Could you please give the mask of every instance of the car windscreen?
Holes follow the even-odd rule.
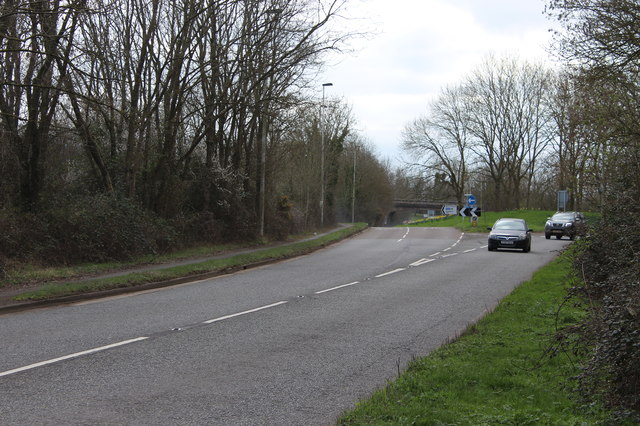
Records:
[[[525,226],[522,222],[510,221],[501,221],[503,222],[496,223],[494,227],[495,230],[510,230],[523,231],[525,230]]]
[[[571,214],[557,214],[552,217],[552,220],[561,221],[570,221],[574,220],[574,216]]]

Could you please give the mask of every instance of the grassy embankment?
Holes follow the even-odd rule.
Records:
[[[478,217],[477,226],[473,227],[470,218],[465,218],[458,216],[441,216],[430,219],[416,216],[408,225],[422,227],[455,227],[466,232],[486,232],[486,228],[492,226],[497,219],[507,217],[525,219],[530,228],[535,232],[543,232],[546,220],[553,215],[556,211],[534,210],[512,210],[514,211],[496,212],[484,212]],[[585,213],[588,223],[597,219],[598,215],[591,213]]]
[[[537,272],[531,280],[521,285],[502,301],[495,310],[465,332],[460,338],[443,346],[426,357],[415,361],[397,380],[377,392],[368,400],[360,402],[353,411],[346,413],[338,422],[343,425],[376,424],[402,425],[406,424],[435,425],[491,425],[498,424],[521,425],[588,425],[606,421],[605,414],[593,407],[583,407],[573,396],[570,378],[578,373],[577,360],[567,353],[553,353],[553,335],[557,328],[573,323],[584,313],[580,309],[568,304],[559,309],[566,294],[570,262],[565,254]]]
[[[42,300],[69,295],[137,286],[154,282],[166,281],[184,277],[227,271],[249,265],[278,260],[307,253],[350,236],[363,230],[367,225],[362,222],[351,227],[342,228],[323,236],[250,252],[221,257],[187,265],[170,267],[141,272],[136,272],[116,277],[64,282],[85,275],[90,271],[95,274],[124,267],[147,263],[142,259],[137,262],[125,264],[86,265],[70,268],[51,268],[14,272],[4,285],[29,281],[45,281],[49,279],[56,279],[54,283],[45,284],[32,291],[23,292],[13,298],[18,301],[31,300]],[[213,255],[238,248],[234,246],[217,246],[215,253],[210,249],[176,253],[162,258],[163,262],[197,256]]]
[[[467,232],[485,232],[487,227],[492,226],[495,221],[500,218],[508,217],[525,219],[530,227],[535,232],[540,232],[544,230],[544,225],[548,217],[553,215],[556,211],[534,210],[514,210],[503,212],[483,212],[478,218],[476,227],[473,227],[469,217],[453,216],[441,216],[431,219],[418,217],[414,218],[409,225],[413,226],[434,227],[455,227],[463,230]]]

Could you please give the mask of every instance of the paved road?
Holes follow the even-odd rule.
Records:
[[[376,228],[334,246],[300,258],[210,280],[108,299],[0,316],[0,417],[2,424],[332,424],[342,412],[398,374],[413,357],[424,355],[457,334],[558,253],[567,242],[535,237],[531,253],[486,251],[486,235],[466,234],[448,228]]]

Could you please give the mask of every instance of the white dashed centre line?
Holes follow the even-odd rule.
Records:
[[[40,362],[2,372],[0,372],[0,377],[6,376],[48,365],[100,352],[149,339],[149,337],[139,337],[95,348]],[[279,306],[288,303],[287,301],[282,301],[237,313],[224,316],[202,322],[201,324],[211,324],[233,318]],[[358,284],[359,280],[316,292],[314,294],[321,294]],[[437,260],[423,258],[410,264],[410,266],[420,266]],[[406,268],[399,268],[375,276],[375,278],[380,278],[406,270]],[[430,255],[430,257],[436,257],[442,253],[448,251],[459,243],[462,239],[464,235],[463,233],[455,244],[441,251]],[[397,242],[400,242],[408,236],[410,230],[408,227],[403,237]],[[444,258],[457,255],[460,253],[452,253],[441,256]],[[469,249],[462,253],[469,253],[477,249]],[[479,248],[486,248],[486,245]]]
[[[405,268],[400,268],[380,274],[375,276],[375,278],[379,278],[390,275],[395,273],[400,272],[405,270]]]
[[[411,228],[407,228],[406,232],[405,233],[401,239],[397,240],[397,242],[401,242],[408,236],[410,229]]]
[[[104,346],[84,351],[71,354],[57,358],[40,362],[25,366],[3,372],[0,372],[0,377],[7,376],[20,372],[29,370],[59,362],[99,352],[118,347],[137,342],[148,339],[148,337],[140,337],[128,340]]]
[[[9,370],[0,373],[0,377],[8,376],[10,375],[48,365],[104,351],[126,345],[149,339],[149,337],[140,337],[123,341],[83,351],[48,360]],[[260,311],[270,308],[282,305],[287,303],[286,301],[282,301],[276,303],[237,313],[205,321],[200,324],[211,324],[243,315]]]
[[[286,301],[281,301],[279,302],[245,311],[209,320],[203,322],[203,324],[211,324],[217,322],[244,315],[256,312],[274,307],[288,303]]]
[[[327,289],[319,291],[317,291],[313,294],[321,294],[335,290],[347,287],[352,286],[359,283],[359,281],[357,281],[350,283],[341,285]]]

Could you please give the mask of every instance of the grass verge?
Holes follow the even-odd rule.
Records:
[[[513,211],[491,212],[482,212],[482,216],[478,217],[477,226],[473,227],[469,217],[451,216],[435,219],[423,219],[409,225],[409,226],[428,227],[455,227],[466,232],[486,232],[486,228],[492,226],[497,219],[507,217],[525,219],[530,227],[536,232],[544,231],[544,226],[547,218],[553,215],[556,211],[534,210],[511,210]]]
[[[117,262],[89,263],[80,265],[49,267],[40,267],[30,264],[23,264],[15,265],[7,271],[6,276],[0,282],[0,288],[5,287],[19,286],[25,284],[33,284],[74,279],[106,273],[116,270],[147,264],[158,264],[187,258],[211,256],[239,249],[262,246],[262,242],[255,242],[244,244],[228,244],[201,246],[161,255],[148,255],[129,262]]]
[[[534,232],[543,232],[547,218],[551,217],[555,212],[550,210],[532,210],[523,209],[518,210],[495,212],[482,212],[482,214],[478,219],[475,228],[469,217],[451,216],[439,217],[432,219],[417,218],[416,221],[404,226],[429,227],[454,227],[466,232],[478,232],[482,233],[487,232],[486,228],[492,226],[497,219],[507,217],[524,219]],[[594,213],[585,213],[588,223],[593,222],[599,219],[599,215]]]
[[[77,294],[132,287],[155,282],[160,282],[209,273],[223,272],[250,265],[270,261],[275,261],[307,253],[348,237],[361,231],[368,226],[363,223],[359,223],[349,227],[338,230],[314,239],[302,241],[249,253],[234,255],[218,259],[208,260],[198,263],[161,269],[145,272],[138,272],[116,277],[89,280],[85,281],[47,284],[35,290],[22,293],[13,297],[15,301],[44,300]]]
[[[537,272],[531,280],[521,285],[503,300],[494,311],[472,326],[458,339],[443,346],[426,357],[413,362],[397,381],[378,391],[368,400],[363,401],[339,420],[340,425],[382,424],[405,425],[411,424],[430,425],[491,425],[498,424],[521,425],[588,425],[606,421],[606,414],[594,407],[583,407],[573,397],[571,377],[578,373],[577,360],[562,352],[550,357],[548,350],[552,345],[552,336],[558,327],[573,323],[584,313],[577,308],[566,305],[559,309],[566,294],[570,262],[564,254]]]

